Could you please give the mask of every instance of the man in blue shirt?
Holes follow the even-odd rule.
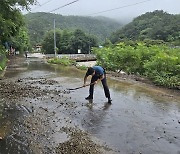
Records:
[[[94,85],[98,83],[98,81],[101,81],[104,89],[104,92],[107,99],[108,97],[108,103],[111,103],[112,99],[111,100],[109,89],[107,85],[106,78],[106,76],[105,69],[100,66],[92,66],[94,67],[89,67],[84,78],[84,86],[86,86],[86,82],[89,75],[91,75],[92,76],[91,81],[90,87],[89,90],[89,96],[84,99],[88,100],[92,100],[93,98],[94,89]]]

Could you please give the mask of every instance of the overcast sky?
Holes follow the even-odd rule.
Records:
[[[180,14],[180,0],[76,0],[78,1],[72,0],[37,0],[38,2],[37,6],[32,6],[31,8],[31,12],[46,12],[57,13],[63,15],[68,15],[89,16],[103,16],[113,18],[120,20],[131,20],[136,17],[147,12],[151,12],[155,10],[163,10],[171,14]],[[67,4],[69,5],[62,7],[63,6]],[[70,4],[71,2],[75,2],[71,4]],[[58,10],[54,11],[52,11],[56,9]]]

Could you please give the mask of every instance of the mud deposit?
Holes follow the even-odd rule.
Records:
[[[120,153],[125,154],[141,154],[139,153],[150,154],[154,153],[163,154],[180,154],[180,102],[179,97],[175,97],[170,93],[151,88],[131,82],[112,80],[108,78],[108,82],[113,100],[112,105],[108,104],[103,92],[102,86],[99,84],[95,86],[94,102],[89,102],[84,99],[88,94],[88,87],[73,91],[66,90],[69,88],[77,87],[82,85],[84,72],[71,68],[52,66],[48,65],[41,59],[34,58],[24,59],[19,58],[11,61],[8,67],[4,78],[0,82],[0,154],[12,153],[42,154],[51,154],[55,153],[60,154],[113,154]]]
[[[49,78],[49,72],[39,72],[28,71],[23,73],[29,62],[25,61],[21,58],[21,63],[17,65],[18,61],[15,59],[8,67],[6,76],[0,82],[0,97],[1,95],[0,104],[0,154],[13,153],[34,153],[38,154],[43,153],[68,153],[85,153],[89,154],[94,153],[111,153],[112,150],[106,146],[103,142],[97,139],[78,127],[78,126],[71,121],[71,114],[80,114],[80,112],[74,111],[78,104],[71,99],[69,91],[63,88],[59,82]]]

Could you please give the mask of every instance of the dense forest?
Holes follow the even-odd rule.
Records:
[[[61,54],[74,54],[78,53],[78,51],[84,54],[90,53],[91,51],[91,47],[96,47],[98,46],[96,37],[92,36],[93,35],[88,35],[81,30],[80,29],[76,29],[76,30],[72,32],[65,30],[60,30],[56,29],[56,53]],[[45,34],[44,38],[41,44],[42,46],[42,52],[46,54],[54,54],[54,31],[52,30]]]
[[[92,17],[72,16],[63,16],[59,14],[46,13],[40,12],[42,13],[30,13],[26,15],[25,14],[25,19],[27,27],[29,32],[31,43],[33,45],[38,44],[36,43],[41,43],[45,34],[49,31],[53,29],[53,21],[55,18],[56,22],[56,28],[58,29],[72,31],[79,29],[88,34],[96,36],[100,42],[104,42],[105,38],[109,37],[112,32],[122,27],[122,24],[121,24],[116,21],[115,20],[104,17]]]
[[[167,42],[173,43],[176,45],[180,45],[180,15],[175,15],[169,14],[165,12],[156,10],[157,11],[152,12],[148,12],[136,18],[130,23],[126,25],[122,28],[118,30],[111,35],[110,39],[112,43],[119,42],[123,40],[143,40],[147,39],[156,40],[161,40]]]

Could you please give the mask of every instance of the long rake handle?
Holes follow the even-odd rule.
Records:
[[[67,90],[70,90],[75,90],[86,87],[87,86],[95,84],[96,83],[91,83],[89,84],[84,85],[86,86],[81,86],[76,88],[72,88],[72,89],[71,88]]]

